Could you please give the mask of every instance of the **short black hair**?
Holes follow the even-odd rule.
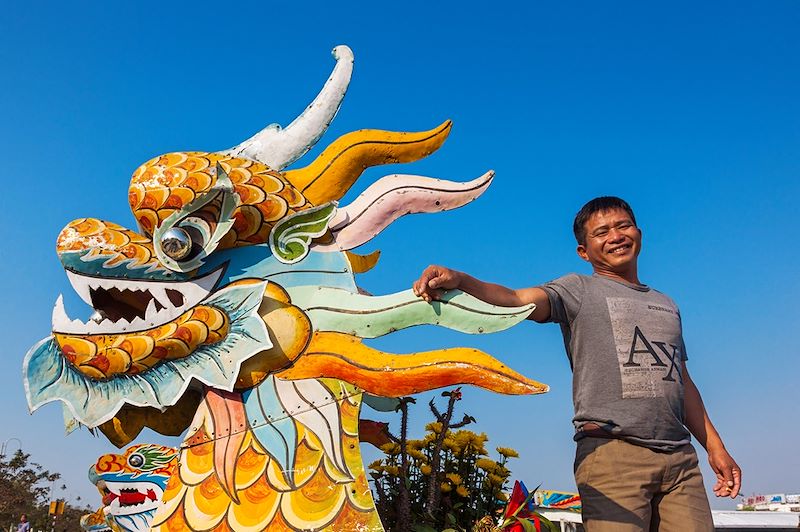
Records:
[[[586,229],[585,224],[593,214],[614,209],[620,209],[626,212],[636,226],[636,220],[632,209],[626,201],[616,196],[602,196],[593,199],[588,202],[579,210],[574,219],[573,227],[573,231],[578,244],[585,245],[586,237]]]

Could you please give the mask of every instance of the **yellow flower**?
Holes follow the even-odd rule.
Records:
[[[489,472],[493,472],[497,469],[498,465],[495,461],[487,458],[481,458],[476,461],[476,466],[479,468]]]
[[[456,489],[456,492],[459,496],[464,497],[468,497],[469,495],[469,491],[462,485],[458,485]]]
[[[441,433],[442,429],[442,424],[439,422],[432,422],[427,424],[425,428],[426,430],[434,433],[437,434]]]
[[[501,486],[503,483],[505,479],[497,475],[490,473],[488,476],[489,483],[494,486]]]
[[[466,448],[473,445],[475,434],[470,431],[462,430],[458,430],[453,436],[458,445],[462,448]]]
[[[429,432],[425,437],[423,441],[424,446],[430,447],[432,443],[436,440],[437,436],[435,433],[433,433]]]
[[[459,451],[459,447],[454,439],[450,437],[446,437],[443,442],[443,448],[454,452],[458,452]]]
[[[461,476],[456,473],[446,473],[446,478],[455,485],[458,485],[462,483],[462,479]]]
[[[423,475],[427,475],[426,476],[431,474],[432,469],[430,465],[425,464],[420,467],[420,471]]]
[[[508,496],[506,493],[502,492],[496,495],[497,498],[502,501],[506,501],[508,500]]]
[[[483,531],[488,532],[494,532],[503,530],[495,526],[495,519],[490,515],[486,515],[478,520],[473,527],[473,532]]]
[[[393,456],[399,454],[400,450],[399,444],[392,442],[391,443],[387,443],[381,446],[380,449],[389,456]]]
[[[420,450],[425,446],[425,442],[422,440],[408,440],[407,443],[407,449]]]
[[[485,444],[488,440],[488,436],[484,433],[479,434],[481,435],[476,435],[473,441],[473,446],[475,449],[477,454],[482,455],[487,455],[488,453],[485,447]]]
[[[442,482],[440,486],[440,490],[444,493],[448,493],[448,492],[452,491],[452,486],[447,482]]]
[[[519,457],[519,455],[517,451],[511,448],[501,447],[497,447],[496,450],[498,453],[507,458],[515,458]]]
[[[420,450],[416,449],[408,448],[407,450],[407,454],[413,458],[417,459],[415,460],[425,461],[428,459],[427,458]]]
[[[385,466],[384,469],[385,472],[392,476],[398,476],[399,474],[399,468],[396,466]]]
[[[382,467],[382,460],[379,459],[374,461],[368,465],[368,468],[380,472],[382,472],[383,468]]]

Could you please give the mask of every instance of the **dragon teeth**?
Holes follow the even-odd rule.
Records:
[[[112,502],[105,507],[105,513],[110,515],[123,516],[135,514],[143,512],[158,506],[163,495],[163,490],[159,485],[154,482],[119,482],[109,481],[107,484],[108,490],[116,496]],[[124,490],[134,490],[145,497],[143,502],[137,504],[121,506],[121,500]],[[151,490],[155,499],[149,499],[148,494]]]
[[[150,300],[146,309],[145,314],[144,320],[147,321],[153,320],[158,313],[156,306],[156,298]]]
[[[68,279],[75,290],[82,300],[91,306],[93,305],[91,298],[90,287],[87,277],[83,277],[68,270],[66,272]]]
[[[156,299],[151,299],[146,310],[144,318],[138,316],[130,322],[130,330],[138,330],[152,328],[159,324],[171,321],[181,315],[184,311],[183,307],[175,308],[167,308],[160,311],[156,309]]]
[[[157,287],[155,286],[148,289],[155,300],[151,300],[150,304],[152,304],[157,300],[159,304],[163,307],[168,308],[172,306],[171,301],[168,296],[166,290],[168,289],[164,287]],[[148,312],[150,310],[148,305]]]
[[[58,333],[84,335],[93,334],[117,334],[145,330],[170,322],[206,298],[222,276],[225,269],[221,267],[201,278],[185,282],[132,280],[126,279],[105,279],[81,275],[67,270],[68,279],[80,297],[91,306],[91,290],[101,288],[107,290],[111,289],[137,291],[148,291],[153,298],[149,302],[143,318],[138,316],[129,321],[123,318],[113,322],[100,312],[96,311],[87,322],[71,318],[67,315],[63,302],[63,296],[59,296],[53,310],[52,321],[53,331]],[[175,290],[183,295],[183,304],[178,307],[174,307],[167,294],[167,290]],[[162,307],[159,311],[156,303]]]
[[[73,320],[66,314],[66,312],[63,301],[63,295],[59,294],[52,312],[52,326],[54,331],[58,331],[64,329],[68,329],[77,327],[84,328],[88,325],[77,319]]]

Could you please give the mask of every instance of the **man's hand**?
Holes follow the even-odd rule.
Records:
[[[420,277],[412,286],[414,294],[429,302],[441,299],[447,290],[458,289],[490,304],[503,307],[515,307],[527,305],[533,303],[536,307],[528,318],[541,322],[546,321],[550,315],[550,305],[547,293],[541,288],[535,287],[516,290],[497,284],[484,282],[473,277],[468,274],[440,266],[432,265],[425,269]]]
[[[713,489],[716,497],[726,497],[735,498],[739,493],[741,486],[741,470],[738,465],[724,447],[719,450],[708,451],[708,459],[712,469],[716,473],[717,481]]]
[[[432,265],[425,269],[418,280],[414,282],[412,286],[414,294],[429,302],[440,299],[446,290],[458,288],[461,281],[461,272],[440,266]]]

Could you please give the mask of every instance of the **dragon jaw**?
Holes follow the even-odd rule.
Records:
[[[174,320],[203,301],[217,285],[225,270],[222,266],[201,277],[188,281],[137,280],[89,276],[75,271],[67,270],[67,277],[79,296],[94,309],[93,317],[85,322],[67,316],[63,304],[63,299],[60,295],[53,309],[52,322],[53,332],[74,335],[131,333],[155,328]]]
[[[121,482],[105,481],[105,493],[102,498],[106,515],[122,516],[141,513],[157,508],[163,496],[163,487],[157,483],[148,481],[138,482]]]

